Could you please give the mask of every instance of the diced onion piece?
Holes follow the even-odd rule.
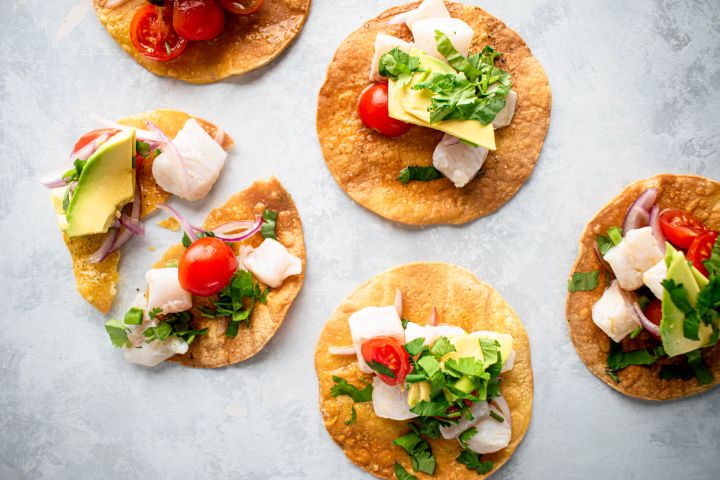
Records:
[[[401,289],[397,288],[394,303],[395,308],[398,314],[398,316],[402,317],[403,305],[403,301]]]
[[[332,346],[328,347],[328,351],[331,355],[344,356],[353,356],[356,354],[354,346],[350,345],[351,346]]]

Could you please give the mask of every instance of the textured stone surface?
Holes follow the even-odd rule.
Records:
[[[314,0],[310,18],[297,43],[270,66],[243,77],[208,86],[194,86],[154,77],[120,51],[90,11],[89,0],[7,0],[0,23],[0,144],[3,148],[0,172],[0,233],[4,241],[0,270],[3,311],[0,322],[0,478],[196,478],[279,479],[370,478],[347,461],[324,430],[318,409],[313,350],[323,322],[352,288],[390,266],[417,259],[457,262],[490,283],[514,306],[530,333],[535,374],[535,414],[527,436],[511,461],[493,478],[676,479],[698,480],[716,477],[720,442],[720,389],[682,401],[656,405],[629,399],[611,390],[586,370],[570,343],[564,319],[565,282],[584,222],[628,182],[662,172],[695,173],[720,179],[720,5],[715,1],[526,0],[522,2],[474,1],[518,30],[547,70],[554,96],[550,134],[533,176],[514,199],[496,214],[465,226],[415,230],[394,225],[357,206],[336,186],[321,158],[314,127],[316,95],[336,46],[362,21],[401,1]],[[194,221],[257,178],[276,173],[294,197],[305,225],[308,259],[306,284],[282,328],[268,346],[251,361],[218,371],[191,370],[173,364],[149,371],[128,364],[111,348],[102,326],[104,319],[76,294],[64,245],[54,225],[51,205],[37,178],[63,160],[76,136],[94,126],[89,113],[115,118],[158,107],[178,108],[214,121],[231,132],[237,143],[222,178],[208,199],[193,205],[175,201]],[[117,316],[143,282],[143,272],[178,235],[156,227],[158,215],[149,222],[149,237],[134,240],[124,260]]]

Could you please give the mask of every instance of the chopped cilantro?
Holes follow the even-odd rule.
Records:
[[[412,78],[414,73],[422,70],[420,66],[420,61],[418,57],[412,56],[395,47],[389,52],[383,55],[379,61],[379,75],[389,78],[396,81],[398,86],[403,86],[409,83]]]
[[[643,328],[642,326],[638,326],[634,331],[630,333],[629,338],[632,339],[636,338],[643,330]]]
[[[267,209],[263,211],[262,217],[263,221],[261,227],[261,236],[264,238],[277,239],[276,234],[276,223],[278,215],[279,214],[275,211]]]
[[[595,270],[588,272],[574,272],[571,279],[568,282],[568,292],[586,291],[590,291],[594,289],[598,286],[598,276],[599,274],[597,270]]]
[[[659,375],[659,379],[667,380],[679,378],[683,380],[688,380],[694,377],[694,373],[692,369],[687,365],[679,364],[671,364],[667,365],[663,365],[660,370]]]
[[[401,170],[397,178],[397,180],[406,185],[411,181],[432,181],[443,177],[442,173],[433,166],[408,166]]]
[[[394,470],[395,476],[397,480],[418,480],[416,476],[411,474],[400,464],[396,462],[394,465]]]
[[[622,235],[622,231],[619,227],[615,226],[612,226],[608,231],[608,236],[612,242],[615,246],[619,245],[622,241],[623,237]]]
[[[688,364],[692,370],[700,385],[706,385],[712,383],[714,376],[712,372],[704,362],[702,358],[700,350],[694,350],[686,354]]]
[[[124,317],[124,324],[129,325],[138,325],[142,324],[143,316],[143,310],[136,307],[131,307],[126,313]]]
[[[354,405],[352,405],[351,408],[351,418],[345,421],[344,420],[344,424],[348,426],[356,422],[357,417],[357,413]]]
[[[654,364],[657,359],[665,353],[660,349],[643,349],[625,352],[622,349],[621,344],[610,340],[610,350],[607,361],[607,372],[616,383],[620,383],[617,372],[632,365],[644,366]]]
[[[335,384],[331,388],[330,393],[333,398],[343,395],[349,396],[354,402],[359,403],[371,401],[373,388],[371,384],[368,384],[361,390],[350,384],[342,378],[334,375],[332,378]]]
[[[376,372],[387,377],[391,378],[395,378],[395,375],[391,369],[386,365],[382,363],[378,362],[374,360],[370,360],[372,361],[367,362],[368,366]]]
[[[469,450],[465,449],[456,459],[457,462],[466,466],[469,470],[473,470],[480,474],[485,474],[491,471],[494,465],[492,461],[481,461],[481,456]]]
[[[433,475],[436,467],[436,460],[432,453],[431,447],[427,441],[423,440],[419,434],[414,431],[406,435],[396,438],[393,442],[393,444],[402,448],[410,457],[413,470]]]
[[[490,417],[499,422],[502,423],[504,422],[504,417],[500,415],[496,412],[493,410],[491,410],[489,414]]]
[[[404,348],[410,356],[415,356],[421,353],[424,348],[424,338],[420,337],[422,338],[417,338],[406,344]]]
[[[720,236],[718,236],[712,248],[711,255],[708,259],[703,261],[703,264],[710,275],[715,274],[720,276]]]
[[[159,307],[155,307],[148,312],[148,315],[150,319],[154,319],[154,318],[162,313],[162,309]]]
[[[251,314],[257,302],[266,303],[269,288],[263,290],[258,283],[254,282],[250,272],[240,268],[234,273],[230,282],[220,293],[214,303],[215,311],[206,308],[200,312],[204,317],[229,317],[229,322],[224,335],[228,338],[234,338],[238,333],[241,322],[249,327]]]
[[[110,338],[112,345],[119,348],[124,347],[129,348],[131,345],[127,335],[129,331],[123,323],[116,319],[112,319],[105,323],[105,328]]]
[[[433,343],[430,349],[430,352],[437,357],[442,357],[449,353],[456,351],[454,346],[447,337],[441,336]]]
[[[685,316],[683,327],[683,334],[685,338],[692,340],[699,340],[698,334],[700,321],[698,313],[692,305],[689,298],[688,293],[682,284],[678,284],[672,279],[666,279],[661,282],[664,288],[668,293],[672,302]]]

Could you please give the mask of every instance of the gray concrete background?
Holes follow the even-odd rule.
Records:
[[[88,0],[4,0],[0,24],[0,233],[4,243],[0,259],[0,478],[195,478],[278,479],[371,478],[348,462],[326,433],[319,415],[312,351],[324,321],[351,289],[389,267],[414,260],[445,260],[468,268],[497,288],[519,313],[530,333],[535,379],[535,412],[528,435],[511,460],[494,478],[573,479],[717,479],[720,435],[720,390],[680,401],[655,404],[624,398],[590,375],[570,344],[564,317],[565,283],[584,221],[629,182],[661,172],[694,173],[720,179],[720,4],[715,1],[473,0],[520,32],[549,73],[554,103],[550,131],[535,173],[517,196],[498,213],[465,226],[413,230],[384,221],[353,203],[337,186],[323,163],[314,128],[316,96],[336,46],[360,23],[402,0],[314,0],[311,16],[297,43],[266,69],[213,85],[195,86],[152,76],[119,49],[96,19]],[[195,220],[255,179],[276,173],[295,198],[305,226],[308,258],[306,284],[278,335],[252,361],[212,372],[169,365],[150,370],[127,364],[110,345],[102,326],[104,319],[78,296],[47,194],[36,179],[64,159],[77,135],[94,126],[89,113],[115,118],[156,107],[175,107],[209,119],[225,127],[238,142],[219,182],[207,200],[194,204],[173,202]],[[144,271],[178,235],[155,227],[158,216],[149,221],[149,236],[133,241],[122,263],[122,280],[115,315],[121,313],[143,280]]]

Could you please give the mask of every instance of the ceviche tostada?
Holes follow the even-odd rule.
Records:
[[[242,74],[269,63],[288,47],[300,32],[309,13],[310,0],[92,0],[98,17],[115,41],[141,65],[156,75],[171,77],[194,83],[208,83],[218,81],[228,76]]]
[[[518,34],[480,8],[437,0],[426,0],[389,9],[350,35],[338,49],[328,69],[326,80],[319,93],[317,119],[318,136],[328,168],[341,187],[359,204],[388,219],[409,224],[464,223],[493,212],[513,197],[531,173],[540,153],[549,124],[551,95],[545,72]]]
[[[532,372],[527,334],[517,315],[498,293],[467,270],[445,263],[411,263],[394,268],[375,277],[354,291],[331,316],[321,334],[315,353],[315,364],[320,386],[320,407],[326,429],[352,462],[380,478],[485,478],[503,465],[521,442],[530,422],[533,394]]]
[[[220,367],[243,361],[259,352],[279,328],[302,285],[304,277],[305,249],[301,222],[293,200],[276,178],[259,181],[234,196],[223,206],[211,211],[202,227],[194,226],[175,209],[166,205],[157,206],[171,213],[183,228],[183,242],[171,248],[146,274],[147,289],[138,295],[122,320],[110,319],[105,326],[113,345],[122,349],[127,361],[147,366],[154,366],[168,359],[193,367]]]
[[[720,349],[717,345],[720,332],[720,243],[717,238],[720,227],[720,183],[703,177],[684,175],[659,175],[632,184],[600,211],[585,228],[580,241],[580,251],[568,283],[567,318],[572,340],[582,360],[594,374],[617,390],[631,396],[654,400],[666,400],[705,391],[720,382]]]
[[[173,194],[190,201],[204,198],[216,182],[223,168],[232,139],[220,128],[204,120],[173,110],[156,110],[128,117],[116,122],[98,119],[106,127],[87,132],[79,138],[66,162],[54,173],[48,175],[42,182],[49,188],[59,227],[70,252],[78,290],[85,299],[104,313],[108,312],[116,295],[120,249],[136,235],[145,235],[142,220]]]

